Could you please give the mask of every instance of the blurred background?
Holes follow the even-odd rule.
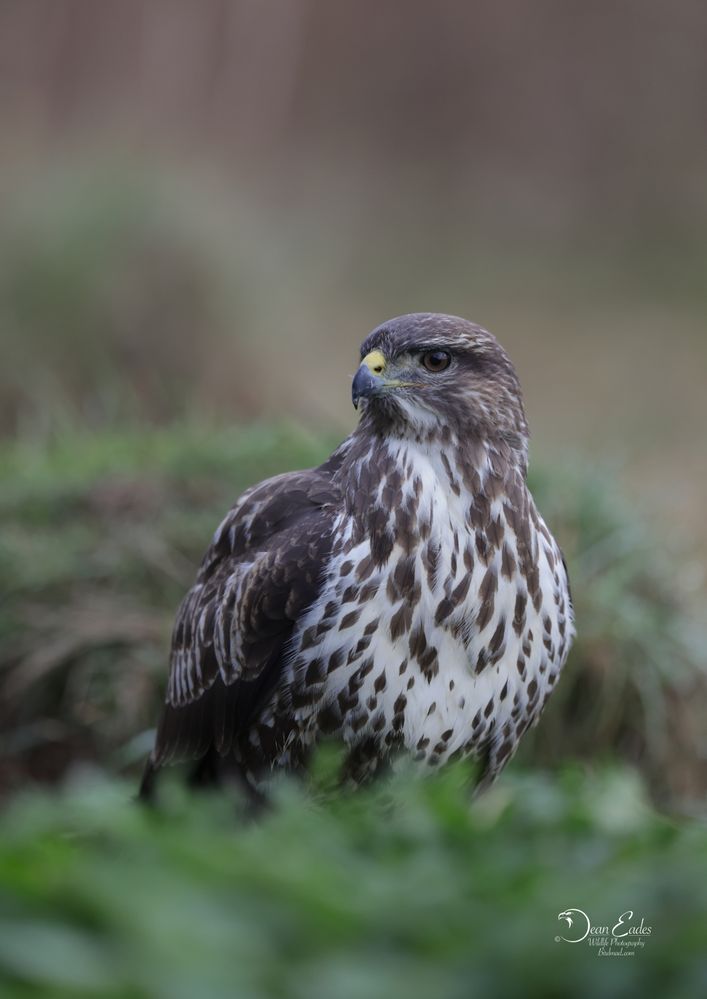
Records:
[[[682,817],[703,814],[707,784],[705,588],[707,453],[707,7],[697,0],[602,2],[437,2],[186,0],[0,0],[0,797],[5,801],[88,766],[134,785],[162,696],[171,621],[214,528],[242,488],[269,474],[318,462],[354,425],[349,382],[366,332],[390,316],[416,310],[462,314],[494,331],[517,363],[532,427],[532,488],[568,555],[578,613],[578,644],[545,719],[511,767],[522,815],[504,823],[502,806],[464,833],[484,855],[483,835],[506,836],[510,854],[549,801],[558,827],[537,830],[539,856],[550,855],[581,812],[601,845],[634,778],[653,807]],[[29,851],[19,893],[43,925],[39,938],[22,930],[28,956],[23,965],[16,932],[0,955],[22,996],[61,979],[74,995],[71,960],[36,969],[37,942],[55,917],[68,947],[62,905],[32,896],[36,855]],[[58,811],[45,801],[45,811],[16,820],[17,842],[55,836]],[[371,995],[371,983],[350,969],[331,973],[338,995]],[[564,800],[534,775],[579,766]],[[415,807],[447,821],[457,806],[427,791]],[[348,813],[329,833],[354,853],[360,831]],[[117,933],[118,898],[108,891],[94,923]],[[407,964],[406,998],[429,982],[424,968]],[[594,787],[592,774],[604,765],[636,775]],[[138,852],[146,830],[130,827],[121,846]],[[271,830],[273,852],[287,855],[285,831]],[[620,980],[585,976],[586,994]],[[196,994],[154,991],[141,979],[129,994]],[[608,878],[599,846],[592,881]],[[72,821],[91,824],[82,798]],[[107,815],[119,807],[101,784]],[[285,816],[307,838],[306,818]],[[70,938],[83,954],[93,938]]]
[[[353,423],[347,384],[363,336],[385,318],[404,312],[434,309],[468,316],[494,330],[517,362],[540,455],[574,450],[590,461],[612,456],[640,495],[670,521],[686,522],[705,551],[704,487],[706,478],[707,266],[707,10],[696,0],[584,4],[545,0],[539,2],[406,4],[304,0],[275,4],[221,0],[130,0],[113,6],[81,0],[5,0],[0,6],[2,262],[2,428],[44,432],[56,422],[56,409],[94,423],[129,414],[160,421],[192,411],[225,420],[292,416],[347,432]]]

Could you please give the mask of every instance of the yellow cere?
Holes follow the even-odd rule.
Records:
[[[378,350],[374,350],[367,354],[363,359],[362,363],[366,365],[373,374],[378,375],[382,374],[386,365],[386,360],[382,352]]]

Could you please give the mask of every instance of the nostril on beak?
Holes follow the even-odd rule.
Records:
[[[365,364],[361,364],[353,380],[352,387],[352,401],[355,408],[358,408],[358,403],[361,397],[367,398],[375,393],[381,384],[380,380]]]

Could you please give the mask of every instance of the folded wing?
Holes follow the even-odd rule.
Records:
[[[238,738],[247,734],[248,728],[278,686],[290,636],[299,617],[317,599],[331,550],[332,529],[339,498],[328,472],[324,469],[290,473],[266,481],[246,492],[219,527],[201,565],[197,579],[179,609],[172,638],[171,667],[166,702],[148,769],[153,770],[172,760],[201,758],[213,747],[220,756],[227,755]]]

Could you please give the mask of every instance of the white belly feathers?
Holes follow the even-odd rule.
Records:
[[[320,682],[321,698],[301,713],[328,712],[331,725],[351,745],[367,739],[380,740],[381,750],[402,748],[432,766],[457,755],[483,754],[492,777],[512,754],[523,731],[537,718],[566,658],[572,627],[566,576],[559,551],[532,504],[529,548],[537,576],[530,587],[523,571],[522,540],[516,536],[503,492],[485,503],[483,522],[469,515],[476,500],[440,455],[407,446],[398,459],[407,466],[406,487],[417,492],[415,544],[394,542],[390,557],[381,565],[374,564],[368,539],[352,546],[352,525],[343,514],[336,527],[337,541],[320,602],[308,612],[292,644],[297,682]],[[479,471],[482,486],[486,468]]]

